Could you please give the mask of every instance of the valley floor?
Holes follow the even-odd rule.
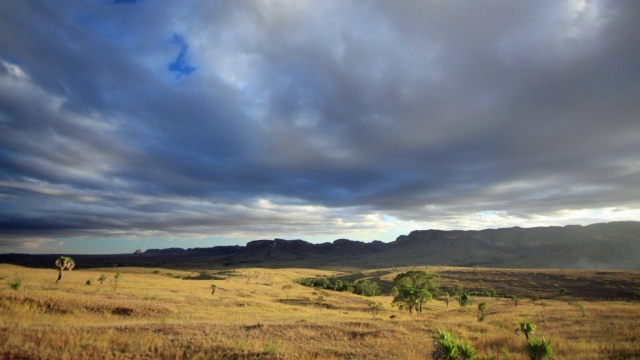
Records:
[[[221,272],[211,280],[182,280],[189,278],[208,278],[186,271],[137,268],[113,268],[65,272],[62,281],[56,285],[57,271],[0,265],[0,359],[156,359],[429,359],[433,350],[432,334],[439,329],[450,331],[460,339],[468,341],[477,348],[480,359],[525,359],[524,349],[525,337],[513,334],[520,321],[532,321],[538,328],[533,337],[551,339],[556,359],[640,359],[639,303],[625,301],[588,300],[577,298],[543,298],[535,302],[523,298],[517,307],[507,298],[474,297],[474,305],[463,309],[453,301],[447,307],[443,301],[431,300],[422,314],[414,315],[390,306],[392,297],[386,296],[368,298],[348,293],[322,292],[293,283],[294,279],[319,275],[334,275],[329,271],[304,269],[246,269]],[[384,308],[379,314],[371,314],[366,300],[382,301]],[[485,301],[488,306],[484,321],[477,321],[477,305]],[[389,269],[383,279],[407,269]],[[101,283],[97,280],[104,274],[107,279]],[[465,269],[465,273],[473,274],[475,269]],[[631,273],[631,279],[637,279],[637,273]],[[122,273],[116,281],[116,272]]]

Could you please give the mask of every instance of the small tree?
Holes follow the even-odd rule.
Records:
[[[550,359],[553,355],[553,351],[551,347],[551,340],[541,339],[532,339],[527,342],[525,346],[525,350],[530,360],[541,360]]]
[[[370,309],[372,314],[372,316],[374,319],[376,315],[382,310],[383,306],[382,302],[378,301],[370,300],[366,300],[365,302]]]
[[[119,279],[121,278],[121,274],[120,272],[116,272],[114,276],[114,279],[113,288],[115,292],[119,283]]]
[[[60,281],[62,277],[63,270],[67,270],[71,271],[75,266],[75,264],[74,260],[70,257],[65,256],[61,256],[60,258],[55,261],[55,266],[59,268],[59,274],[56,283]]]
[[[317,297],[314,299],[314,303],[319,306],[321,307],[326,306],[325,302],[325,298],[329,295],[328,294],[327,292],[320,289],[318,289],[318,290],[311,293]]]
[[[486,295],[489,297],[495,297],[496,293],[495,289],[489,289],[486,291]]]
[[[287,300],[289,299],[289,293],[293,286],[292,284],[287,284],[283,286],[282,285],[282,290],[285,291]]]
[[[536,332],[536,328],[535,324],[528,322],[523,321],[519,323],[519,328],[521,332],[525,334],[526,339],[529,340],[529,335],[534,333]]]
[[[106,281],[107,280],[107,276],[103,274],[98,278],[98,282],[99,280],[100,284],[103,284],[105,280]]]
[[[478,305],[478,313],[479,311],[478,317],[478,321],[483,321],[485,312],[487,309],[487,303],[483,302]]]
[[[443,302],[444,301],[447,307],[449,306],[450,298],[450,296],[448,292],[443,292],[440,298]]]
[[[517,307],[519,303],[520,299],[516,296],[514,295],[511,297],[511,301],[514,303],[514,307]]]
[[[211,291],[211,295],[214,295],[217,288],[217,285],[216,284],[212,284],[210,287],[212,292]]]

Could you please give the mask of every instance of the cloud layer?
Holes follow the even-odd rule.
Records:
[[[45,249],[59,239],[124,238],[186,238],[219,237],[246,239],[296,236],[311,240],[342,237],[389,240],[416,228],[467,228],[564,224],[640,218],[640,29],[635,22],[640,14],[640,2],[573,0],[524,2],[376,1],[198,1],[10,2],[0,6],[0,250]]]

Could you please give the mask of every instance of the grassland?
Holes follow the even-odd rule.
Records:
[[[524,359],[524,337],[513,334],[518,322],[529,321],[537,325],[536,337],[551,339],[556,359],[640,359],[640,305],[625,297],[640,288],[640,272],[617,272],[440,268],[419,268],[441,273],[444,286],[460,285],[468,289],[492,288],[502,295],[516,294],[522,298],[517,308],[509,298],[476,297],[472,307],[461,308],[452,301],[448,307],[441,301],[430,301],[421,315],[410,315],[390,306],[391,296],[373,298],[384,303],[384,309],[374,317],[366,303],[367,298],[348,293],[324,292],[294,284],[293,279],[321,275],[368,277],[383,284],[405,269],[391,269],[350,273],[305,269],[249,269],[202,272],[139,268],[110,268],[65,272],[63,280],[56,285],[57,271],[0,265],[0,359],[131,359],[148,358],[171,359],[426,359],[433,349],[432,333],[438,329],[447,330],[476,346],[481,359]],[[488,308],[484,321],[478,321],[475,309],[478,302],[487,302]],[[535,303],[525,297],[533,294],[543,298]],[[559,295],[561,288],[568,288],[569,295]],[[101,284],[97,279],[103,274],[108,278]],[[116,282],[115,271],[122,273]],[[211,284],[218,286],[213,295]],[[290,291],[282,287],[293,284]]]

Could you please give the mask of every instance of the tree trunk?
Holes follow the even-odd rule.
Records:
[[[62,278],[62,268],[60,268],[58,277],[56,283],[58,283]]]

